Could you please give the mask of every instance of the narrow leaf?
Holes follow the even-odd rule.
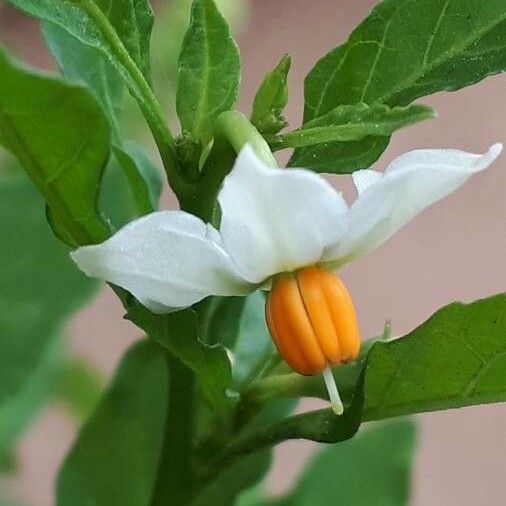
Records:
[[[183,132],[191,137],[204,143],[210,140],[214,121],[221,112],[231,109],[236,100],[240,76],[240,65],[238,49],[231,35],[226,21],[218,10],[213,0],[195,0],[192,7],[190,25],[184,39],[179,60],[179,75],[176,105]]]
[[[341,142],[348,141],[359,141],[370,135],[387,136],[401,128],[417,122],[435,117],[435,113],[431,108],[420,105],[415,105],[404,107],[390,107],[380,104],[369,106],[363,103],[359,103],[355,105],[345,105],[339,106],[322,116],[306,123],[301,129],[278,136],[270,144],[278,150],[287,147],[304,147],[337,141]],[[304,150],[304,156],[298,160],[304,166],[311,163],[312,150]]]
[[[96,213],[96,201],[103,170],[109,156],[110,142],[110,127],[103,110],[90,92],[81,86],[68,84],[52,77],[32,72],[18,65],[0,50],[0,72],[2,76],[0,83],[0,141],[20,162],[26,172],[36,185],[54,214],[77,244],[85,244],[104,241],[108,234],[108,228]]]
[[[291,59],[289,55],[284,55],[278,65],[271,71],[267,73],[256,94],[254,100],[251,121],[256,128],[263,134],[275,134],[284,128],[287,124],[286,120],[283,115],[283,111],[288,101],[288,95],[287,78],[291,63]]]
[[[304,123],[328,113],[338,105],[362,102],[370,104],[383,103],[391,106],[406,105],[418,98],[441,91],[453,91],[475,83],[488,76],[503,71],[506,67],[506,13],[503,0],[470,0],[454,2],[447,0],[384,0],[375,7],[369,16],[354,31],[346,43],[330,52],[319,61],[306,78]],[[360,142],[337,143],[311,148],[311,156],[306,155],[304,148],[297,150],[291,162],[295,166],[304,162],[316,170],[343,173],[370,166],[380,155],[388,143],[383,139],[367,138]]]
[[[134,344],[124,357],[110,387],[94,413],[82,429],[59,474],[57,485],[57,506],[83,506],[87,505],[108,506],[115,504],[127,506],[147,506],[151,504],[152,490],[156,477],[164,433],[164,424],[167,413],[169,383],[167,362],[161,351],[147,340]]]

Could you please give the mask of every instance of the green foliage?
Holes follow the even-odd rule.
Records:
[[[41,27],[45,42],[57,64],[59,69],[66,80],[77,83],[84,82],[93,93],[104,109],[110,122],[114,142],[119,142],[121,131],[120,123],[124,96],[124,86],[113,66],[103,56],[97,49],[82,42],[60,26],[49,22],[42,22]]]
[[[208,346],[199,339],[197,317],[194,311],[190,309],[163,315],[155,315],[136,303],[128,309],[127,318],[144,330],[148,335],[180,360],[195,373],[207,401],[214,408],[224,409],[229,406],[233,398],[228,390],[231,380],[231,366],[225,350],[221,345]]]
[[[143,152],[141,147],[131,142],[123,143],[121,136],[121,118],[123,102],[124,87],[115,69],[96,49],[84,44],[61,28],[51,23],[45,22],[42,26],[45,40],[63,75],[68,80],[74,82],[84,82],[102,105],[110,121],[113,137],[115,158],[119,164],[126,176],[126,182],[118,177],[113,177],[113,181],[116,188],[101,193],[114,194],[121,194],[122,199],[133,200],[133,212],[129,213],[123,223],[129,221],[133,218],[150,212],[157,209],[162,184],[159,172],[149,159]],[[118,189],[126,183],[130,188],[131,196],[126,196],[126,188]],[[116,206],[121,209],[128,207],[124,202],[115,202]],[[116,168],[110,168],[109,172],[114,172]]]
[[[57,489],[57,502],[59,506],[93,505],[102,506],[116,504],[136,506],[149,506],[159,461],[164,432],[164,422],[167,414],[169,381],[167,363],[161,351],[147,340],[135,344],[124,357],[109,389],[93,414],[83,427],[59,474]]]
[[[393,416],[495,402],[506,401],[506,352],[504,338],[506,334],[506,293],[468,304],[455,303],[442,308],[423,324],[401,339],[376,343],[368,356],[365,386],[364,416],[366,420],[382,419]]]
[[[149,70],[149,44],[153,20],[152,13],[148,0],[79,0],[61,0],[56,9],[53,0],[7,0],[14,6],[28,14],[43,21],[47,21],[61,27],[82,43],[98,50],[121,72],[125,72],[125,58],[131,58],[147,77]],[[125,49],[124,54],[117,54],[115,39],[119,39]],[[110,26],[104,26],[103,20],[107,21]]]
[[[428,320],[406,336],[393,340],[375,342],[368,353],[363,355],[358,363],[362,368],[362,374],[357,375],[357,365],[334,368],[337,385],[346,384],[341,394],[347,407],[344,416],[336,418],[329,408],[292,417],[264,429],[263,433],[234,442],[230,453],[241,454],[252,446],[257,447],[297,437],[326,442],[333,442],[351,437],[354,424],[356,430],[361,422],[417,413],[502,401],[506,401],[506,377],[504,337],[506,333],[506,293],[468,304],[454,303],[439,310]],[[305,379],[296,374],[271,379],[267,387],[274,397],[310,395],[328,398],[323,382],[311,378]],[[262,387],[250,393],[262,397]]]
[[[369,17],[358,26],[345,44],[331,51],[319,61],[306,78],[304,124],[326,114],[337,106],[362,102],[369,104],[383,103],[391,106],[406,105],[418,98],[441,91],[453,91],[474,83],[490,75],[503,71],[506,67],[506,20],[503,0],[468,0],[456,2],[445,0],[384,0],[375,7]],[[314,170],[343,173],[366,167],[372,164],[385,149],[389,140],[373,137],[359,142],[333,143],[311,149],[311,158],[303,148],[296,151],[290,164],[299,166],[302,160]]]
[[[342,105],[335,108],[328,113],[304,124],[302,128],[279,136],[271,141],[271,146],[275,149],[290,147],[303,147],[316,145],[315,149],[320,149],[318,145],[333,142],[357,141],[371,135],[386,136],[401,128],[417,122],[435,117],[435,113],[431,108],[421,105],[415,105],[404,107],[390,107],[380,104],[370,106],[364,103],[360,103],[353,105]],[[310,165],[314,150],[308,150],[301,151],[297,161],[303,166]]]
[[[55,396],[60,400],[64,402],[68,408],[79,420],[83,420],[87,419],[97,405],[103,390],[103,381],[101,375],[84,360],[80,358],[67,356],[61,362],[58,373],[55,388]]]
[[[229,31],[228,25],[212,0],[195,0],[192,7],[190,26],[185,36],[179,60],[179,75],[176,105],[183,132],[196,140],[206,143],[211,139],[214,121],[220,113],[232,108],[237,96],[240,77],[240,65],[238,49]]]
[[[283,111],[288,101],[288,94],[287,79],[291,64],[291,59],[289,55],[284,55],[276,67],[271,71],[266,74],[254,98],[251,121],[261,134],[275,134],[284,128],[287,124],[286,120],[283,115]]]
[[[60,340],[55,338],[61,331],[61,327],[72,314],[87,301],[97,286],[96,282],[88,279],[76,270],[65,249],[52,235],[45,221],[44,205],[36,190],[24,177],[14,172],[12,175],[0,174],[0,229],[2,236],[2,247],[0,251],[0,395],[0,454],[10,451],[13,443],[33,416],[52,393],[56,370],[60,365],[59,354]]]
[[[109,156],[110,128],[102,109],[91,93],[81,86],[69,84],[54,78],[32,72],[18,65],[0,51],[0,72],[2,76],[0,83],[0,142],[18,159],[45,199],[47,204],[75,243],[84,244],[102,241],[108,236],[108,229],[96,212],[96,201],[103,170]]]
[[[376,426],[358,434],[355,438],[340,445],[327,447],[318,453],[307,466],[294,489],[282,499],[273,503],[277,506],[326,506],[334,504],[343,504],[350,506],[374,505],[379,506],[404,506],[408,504],[410,484],[410,473],[415,445],[415,428],[412,422],[401,420]]]
[[[152,162],[140,146],[132,142],[128,142],[121,148],[115,148],[114,152],[123,170],[128,182],[131,194],[131,198],[134,203],[136,211],[136,216],[142,216],[158,209],[158,204],[162,189],[162,182],[159,170],[154,166]]]

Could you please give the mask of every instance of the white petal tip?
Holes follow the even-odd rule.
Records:
[[[503,149],[503,144],[499,142],[494,144],[490,147],[490,148],[487,154],[493,159],[497,158],[501,153]]]

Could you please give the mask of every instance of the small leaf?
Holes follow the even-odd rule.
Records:
[[[240,76],[240,65],[238,49],[230,33],[228,25],[212,0],[195,0],[192,7],[190,25],[184,39],[179,60],[179,76],[176,103],[177,111],[184,133],[205,144],[211,139],[214,119],[222,112],[231,109],[236,101]]]
[[[400,420],[379,425],[360,433],[353,439],[336,446],[331,446],[319,452],[307,465],[294,490],[279,501],[275,502],[276,506],[327,506],[333,504],[355,505],[404,506],[408,504],[410,488],[411,469],[414,453],[416,436],[414,423],[405,420]]]
[[[150,337],[158,342],[178,358],[195,373],[208,403],[215,408],[223,409],[229,406],[234,398],[228,390],[231,380],[231,368],[225,349],[219,345],[210,346],[204,343],[199,339],[198,332],[197,317],[194,311],[189,309],[163,315],[156,315],[148,311],[137,303],[128,308],[127,318],[144,330]]]
[[[108,236],[109,230],[96,212],[96,201],[103,170],[109,156],[110,142],[110,127],[103,110],[90,92],[83,87],[66,83],[55,78],[32,72],[18,65],[0,50],[0,72],[2,76],[0,83],[0,142],[16,157],[42,194],[57,219],[77,244],[86,244],[103,241]]]
[[[150,506],[163,441],[168,402],[168,366],[162,352],[149,341],[141,341],[132,346],[123,359],[110,387],[94,413],[81,430],[59,473],[57,485],[57,506],[83,506],[87,505],[106,506],[116,504],[126,506]]]
[[[352,105],[345,105],[339,106],[322,116],[306,123],[301,129],[286,133],[278,137],[279,142],[273,141],[273,147],[278,149],[288,147],[304,147],[337,141],[341,142],[348,141],[359,141],[370,135],[387,136],[401,128],[417,122],[435,117],[435,112],[429,107],[421,105],[415,105],[404,107],[390,107],[380,104],[369,106],[363,103]],[[312,150],[299,151],[298,157],[294,157],[293,162],[304,166],[305,162],[311,158]]]
[[[455,2],[444,0],[387,0],[379,3],[370,14],[354,31],[346,43],[325,55],[308,74],[305,83],[305,100],[304,123],[326,114],[339,105],[363,102],[370,104],[383,103],[391,106],[406,105],[418,98],[441,91],[453,91],[475,83],[488,76],[506,70],[506,20],[503,0],[470,0]],[[371,165],[386,148],[387,139],[367,138],[362,141],[337,143],[311,148],[311,156],[297,153],[290,165],[297,165],[302,158],[309,167],[321,171],[348,173]]]
[[[288,101],[288,95],[287,78],[291,63],[291,59],[289,55],[284,55],[278,65],[271,71],[267,73],[256,94],[254,100],[251,121],[261,134],[276,134],[287,125],[286,119],[283,115],[283,111]]]

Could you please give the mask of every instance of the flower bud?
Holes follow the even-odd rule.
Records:
[[[348,362],[357,357],[360,347],[360,338],[354,306],[346,287],[336,275],[320,267],[313,266],[290,273],[286,273],[276,276],[266,303],[266,319],[270,334],[280,354],[293,370],[304,375],[314,375],[335,364]]]

